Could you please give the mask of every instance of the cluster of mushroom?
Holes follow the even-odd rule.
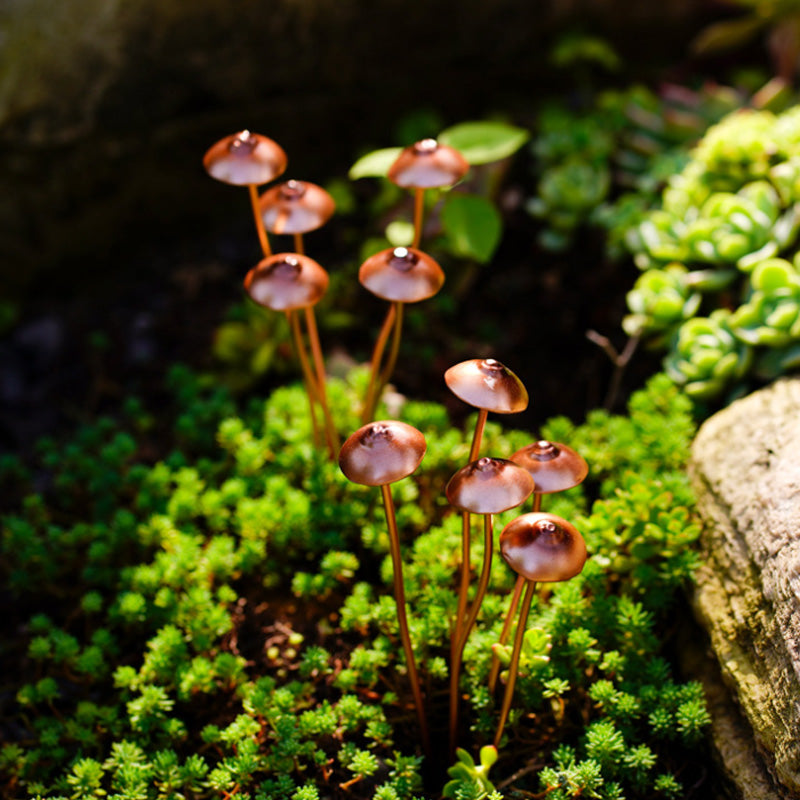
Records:
[[[454,366],[444,375],[449,388],[462,400],[480,409],[468,464],[453,475],[444,491],[451,505],[463,513],[462,562],[457,613],[452,625],[450,677],[450,750],[455,751],[458,722],[458,690],[462,653],[488,587],[494,548],[493,515],[520,506],[534,493],[534,511],[518,517],[505,527],[499,537],[500,555],[518,576],[500,642],[504,644],[516,616],[522,590],[526,589],[514,642],[506,686],[494,744],[499,744],[512,701],[523,637],[536,583],[569,580],[581,571],[587,556],[584,540],[572,524],[557,516],[540,511],[541,494],[565,490],[579,484],[589,471],[585,461],[568,446],[542,440],[520,450],[509,459],[478,456],[487,412],[512,413],[524,410],[529,399],[519,378],[501,363],[492,359],[474,359]],[[398,530],[396,524],[390,484],[415,472],[427,450],[423,434],[415,428],[399,421],[377,421],[361,427],[347,439],[340,452],[339,463],[344,474],[353,482],[381,487],[389,533],[398,622],[425,752],[430,742],[423,697],[408,628]],[[476,593],[468,611],[467,604],[470,575],[470,514],[483,516],[484,542],[483,563]],[[497,660],[492,669],[491,687],[493,692],[500,666]]]
[[[318,405],[324,418],[324,432],[329,455],[333,458],[338,447],[338,434],[327,404],[324,363],[313,309],[328,289],[329,275],[317,262],[305,255],[303,235],[324,225],[336,209],[334,200],[323,188],[312,183],[290,180],[277,184],[259,196],[258,188],[284,174],[289,160],[280,145],[265,136],[245,130],[220,139],[205,154],[203,162],[208,173],[220,182],[248,187],[256,229],[264,258],[247,274],[243,287],[255,303],[286,314],[309,400],[311,420],[317,445],[320,437],[315,410]],[[470,167],[466,160],[454,149],[427,138],[403,150],[389,170],[388,177],[400,187],[414,189],[414,234],[412,247],[387,248],[367,259],[360,267],[359,280],[364,287],[390,305],[373,349],[369,381],[362,412],[364,424],[373,418],[381,395],[395,368],[400,346],[404,305],[428,299],[437,293],[446,279],[438,262],[419,249],[423,226],[424,198],[426,189],[450,187],[462,179]],[[273,254],[268,234],[293,236],[293,251]],[[305,320],[306,332],[301,329],[300,312]],[[308,338],[311,360],[304,339]]]
[[[270,138],[244,130],[220,140],[205,153],[204,166],[211,176],[227,184],[247,186],[263,258],[244,277],[245,291],[255,303],[286,314],[304,378],[316,444],[321,440],[315,412],[317,405],[323,414],[326,446],[332,459],[338,450],[341,470],[352,482],[381,488],[389,536],[398,624],[424,750],[430,753],[430,738],[421,686],[408,626],[399,537],[390,485],[412,474],[420,464],[427,448],[423,434],[411,426],[394,420],[372,421],[381,393],[391,377],[399,352],[404,305],[434,296],[446,280],[440,265],[418,247],[422,238],[425,190],[452,186],[462,179],[470,166],[456,150],[427,138],[403,150],[387,174],[396,185],[414,190],[414,233],[412,246],[385,249],[363,262],[358,277],[364,287],[390,304],[372,354],[369,382],[363,406],[363,426],[349,436],[339,451],[338,434],[327,403],[324,362],[313,308],[328,289],[328,273],[305,253],[303,235],[323,225],[334,212],[334,201],[324,189],[311,183],[292,180],[277,184],[259,196],[258,187],[277,179],[288,167],[285,151]],[[457,610],[451,633],[450,697],[450,747],[454,751],[458,724],[459,678],[464,648],[488,587],[494,548],[493,515],[519,506],[534,494],[533,512],[518,517],[504,528],[499,538],[500,555],[518,576],[500,639],[501,646],[509,635],[525,588],[495,740],[499,744],[512,700],[522,640],[536,583],[567,580],[580,572],[587,556],[584,541],[571,523],[540,510],[542,494],[565,490],[580,483],[588,473],[585,461],[567,446],[541,440],[517,452],[509,459],[479,456],[487,413],[512,414],[526,409],[529,395],[517,376],[495,359],[475,359],[452,366],[445,374],[445,382],[457,397],[480,410],[467,464],[452,477],[444,491],[451,505],[462,513],[462,548]],[[484,536],[483,562],[476,592],[469,609],[471,514],[483,516]],[[293,251],[272,253],[268,234],[293,236]],[[494,691],[500,664],[496,658],[490,674],[490,689]]]

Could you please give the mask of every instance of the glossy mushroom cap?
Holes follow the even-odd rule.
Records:
[[[507,459],[484,457],[472,462],[455,473],[448,483],[445,492],[449,503],[460,510],[478,514],[496,514],[517,506],[524,502],[534,490],[534,480],[527,471]]]
[[[383,250],[367,259],[361,266],[359,272],[359,280],[364,287],[377,296],[388,301],[409,303],[424,300],[436,294],[444,283],[445,278],[444,273],[438,263],[428,255],[415,248],[396,247]]]
[[[463,401],[478,408],[485,409],[495,413],[517,413],[526,409],[528,404],[528,394],[522,381],[502,363],[493,359],[472,359],[452,366],[445,373],[444,378],[447,385],[456,396]]]
[[[285,171],[287,164],[287,156],[283,149],[274,141],[262,135],[245,130],[222,138],[208,150],[203,159],[204,167],[211,177],[231,185],[261,185],[274,179]]]
[[[539,512],[524,514],[506,525],[499,537],[501,555],[512,569],[527,580],[538,582],[552,582],[568,580],[581,572],[587,557],[585,542],[580,534],[572,524],[553,514]]]
[[[533,477],[536,483],[535,492],[540,494],[564,491],[582,483],[588,473],[588,464],[578,453],[564,444],[541,440],[517,451],[511,456],[511,460],[527,470]]]
[[[260,207],[263,221],[266,229],[275,234],[303,234],[323,226],[332,215],[335,209],[335,203],[331,195],[323,188],[313,183],[293,180],[289,180],[271,188],[260,197]]]
[[[469,164],[459,152],[451,147],[439,144],[435,139],[423,139],[410,146],[403,149],[388,171],[388,178],[397,185],[404,188],[418,188],[422,189],[451,186],[463,178],[469,168]]]
[[[372,486],[380,486],[392,483],[406,477],[415,471],[419,465],[426,451],[426,442],[422,433],[412,426],[398,421],[375,421],[360,428],[348,437],[340,449],[339,464],[342,471],[349,480],[355,483]]]
[[[287,311],[312,306],[318,302],[327,290],[329,279],[327,272],[314,260],[306,256],[293,253],[281,253],[273,255],[262,260],[248,272],[244,280],[244,288],[252,300],[261,305],[277,311]]]

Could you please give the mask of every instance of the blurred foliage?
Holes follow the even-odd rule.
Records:
[[[628,234],[627,241],[643,274],[627,297],[631,313],[623,323],[628,334],[645,336],[653,346],[668,350],[664,366],[675,381],[700,402],[735,396],[748,389],[753,379],[770,380],[797,366],[800,347],[800,276],[797,253],[800,228],[800,162],[796,156],[800,138],[800,106],[779,113],[743,109],[728,116],[711,128],[698,144],[685,168],[670,180],[661,197],[661,208],[650,212]]]

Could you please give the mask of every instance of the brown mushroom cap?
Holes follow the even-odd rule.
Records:
[[[375,421],[360,428],[349,436],[342,446],[339,455],[339,464],[342,471],[348,479],[355,483],[372,486],[381,486],[395,482],[410,475],[419,465],[426,451],[426,442],[422,433],[412,426],[398,421]]]
[[[359,272],[359,280],[364,287],[377,296],[388,301],[409,303],[424,300],[436,294],[443,284],[445,279],[444,272],[436,261],[423,252],[414,248],[398,247],[383,250],[367,259],[361,266]]]
[[[511,456],[511,460],[527,470],[533,477],[536,483],[535,492],[542,494],[567,490],[583,482],[588,473],[588,463],[575,451],[564,444],[541,440],[520,449]]]
[[[267,230],[275,234],[303,234],[323,226],[332,215],[335,209],[335,203],[332,197],[326,190],[314,183],[290,180],[272,187],[262,195],[259,202],[263,221]]]
[[[287,311],[312,306],[318,302],[327,290],[329,279],[327,272],[314,260],[306,256],[293,253],[279,253],[263,259],[248,272],[244,280],[244,287],[251,299],[260,305],[279,311]]]
[[[285,171],[287,164],[287,156],[283,149],[274,141],[265,136],[245,130],[223,138],[213,145],[204,155],[203,162],[205,169],[213,178],[232,185],[260,185],[273,180]]]
[[[453,393],[463,401],[478,408],[485,409],[495,413],[517,413],[523,411],[528,406],[528,394],[522,381],[502,363],[493,359],[472,359],[452,366],[445,373],[444,378],[447,385]]]
[[[459,152],[453,148],[439,143],[434,139],[424,139],[403,149],[388,171],[388,178],[397,185],[404,188],[417,188],[421,189],[451,186],[463,178],[469,168],[469,164]]]
[[[534,490],[534,480],[528,472],[508,459],[484,457],[472,462],[455,473],[447,484],[445,492],[449,503],[460,510],[478,514],[496,514],[517,506],[526,500]]]
[[[581,572],[587,557],[586,547],[582,536],[572,524],[554,514],[540,512],[525,514],[513,520],[502,531],[499,538],[501,554],[504,559],[515,572],[530,581],[541,582],[566,581]]]

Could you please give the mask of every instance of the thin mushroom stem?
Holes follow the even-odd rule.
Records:
[[[482,568],[477,590],[469,615],[463,625],[459,625],[462,615],[458,617],[456,626],[453,633],[456,644],[452,651],[450,677],[450,750],[454,753],[456,732],[458,720],[458,688],[463,652],[470,632],[477,618],[482,601],[488,586],[491,568],[493,549],[493,529],[492,514],[484,514],[484,555]]]
[[[257,187],[255,184],[248,184],[249,193],[251,205],[253,212],[255,224],[261,248],[265,257],[271,256],[272,252],[267,234],[261,213]]]
[[[287,309],[285,313],[291,329],[298,357],[300,362],[310,406],[312,421],[312,425],[316,430],[316,421],[314,415],[314,403],[319,401],[319,396],[318,389],[311,368],[301,330],[298,316]],[[335,458],[335,450],[333,449],[330,441],[328,441],[328,447],[331,458]]]
[[[450,715],[449,720],[450,742],[450,753],[454,752],[456,743],[456,731],[458,723],[458,688],[460,668],[459,642],[461,637],[462,623],[466,616],[467,606],[467,597],[470,575],[470,515],[469,511],[462,511],[462,554],[461,575],[456,616],[451,632],[450,675]]]
[[[373,402],[373,397],[378,379],[380,365],[387,341],[393,327],[396,310],[394,302],[390,306],[374,347],[371,363],[371,372],[362,414],[362,421],[364,425],[370,422],[374,411]]]
[[[526,628],[529,611],[536,585],[535,581],[526,581],[527,585],[522,604],[521,614],[515,636],[507,682],[503,699],[498,727],[493,741],[494,747],[499,747],[499,745],[508,715],[513,697],[523,639]]]
[[[394,370],[397,360],[399,352],[399,347],[402,333],[403,315],[404,304],[401,302],[394,302],[395,308],[395,316],[392,337],[392,344],[386,364],[380,378],[375,395],[375,401],[376,405],[382,391],[385,386],[388,382]]]
[[[462,622],[466,618],[467,596],[470,579],[470,515],[469,511],[462,511],[462,558],[459,589],[456,617],[451,636],[451,661],[457,645]]]
[[[479,410],[478,420],[477,419],[468,461],[470,463],[477,459],[479,454],[482,437],[488,415],[488,410],[483,408]]]
[[[339,450],[339,441],[336,429],[328,407],[326,392],[326,377],[315,314],[312,306],[306,306],[305,311],[306,324],[313,358],[315,366],[318,394],[320,404],[325,422],[326,437],[332,456]]]
[[[405,605],[405,595],[402,571],[402,561],[397,527],[390,485],[382,484],[381,489],[389,535],[391,556],[393,567],[393,583],[399,630],[404,651],[412,691],[425,754],[430,754],[430,741],[420,685],[407,621]]]
[[[484,514],[484,552],[483,563],[476,594],[467,620],[462,629],[459,639],[458,650],[462,653],[471,630],[477,618],[482,601],[486,593],[490,577],[493,552],[493,514]]]
[[[499,644],[503,646],[506,642],[514,620],[525,583],[525,579],[521,576],[517,576],[511,599],[502,630],[499,639]],[[492,695],[495,690],[496,684],[500,669],[500,660],[498,656],[493,653],[488,685],[489,691]]]
[[[420,244],[422,235],[422,228],[424,208],[424,188],[415,187],[414,204],[414,233],[412,247],[418,248]]]
[[[302,233],[297,232],[293,234],[294,244],[294,248],[295,252],[301,255],[305,254],[304,248],[303,237]]]

